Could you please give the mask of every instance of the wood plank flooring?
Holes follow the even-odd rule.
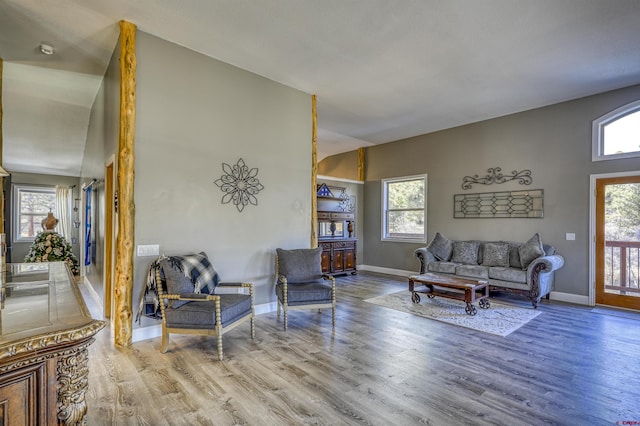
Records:
[[[295,311],[289,314],[289,330],[284,332],[275,312],[256,317],[256,338],[251,341],[248,323],[224,335],[225,361],[217,361],[216,338],[172,335],[168,353],[159,353],[160,338],[139,342],[127,349],[114,349],[108,327],[100,333],[90,349],[90,365],[87,421],[89,425],[448,425],[613,425],[640,421],[640,313],[622,317],[591,312],[591,308],[544,300],[538,309],[543,313],[508,337],[498,337],[362,302],[366,298],[407,289],[407,279],[361,272],[358,276],[338,277],[338,303],[335,332],[331,328],[331,311]],[[524,298],[499,296],[502,300],[532,308]]]

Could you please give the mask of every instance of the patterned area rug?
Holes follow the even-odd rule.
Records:
[[[465,313],[465,302],[439,297],[428,299],[425,295],[421,295],[421,301],[417,304],[412,303],[410,294],[407,290],[363,300],[366,302],[432,319],[505,337],[542,313],[536,310],[517,307],[498,302],[490,299],[491,305],[490,309],[479,309],[477,302],[473,305],[477,307],[477,315],[471,316]]]

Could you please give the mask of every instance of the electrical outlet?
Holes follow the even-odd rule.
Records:
[[[139,257],[150,256],[158,256],[159,254],[159,245],[155,244],[157,245],[138,245],[137,248],[137,256]]]

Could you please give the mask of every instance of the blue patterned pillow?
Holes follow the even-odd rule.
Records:
[[[453,251],[451,261],[455,263],[467,264],[474,265],[478,265],[478,253],[479,243],[476,241],[457,241],[453,243]]]

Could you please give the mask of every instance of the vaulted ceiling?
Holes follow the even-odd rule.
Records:
[[[123,19],[136,24],[138,29],[311,94],[318,95],[319,157],[444,129],[640,83],[640,2],[636,0],[251,0],[55,0],[0,0],[0,55],[4,60],[3,91],[4,125],[4,165],[8,170],[78,176],[80,171],[90,109],[118,37],[118,21]],[[38,48],[43,41],[56,49],[52,56],[43,55]]]

